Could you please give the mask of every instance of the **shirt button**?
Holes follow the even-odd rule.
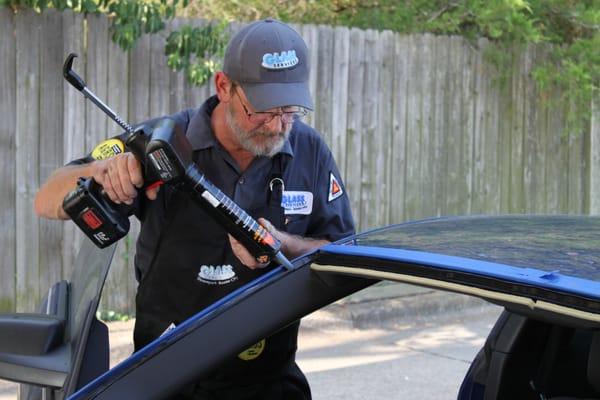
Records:
[[[243,177],[239,179],[238,182],[241,186],[242,185],[245,183],[245,179]]]

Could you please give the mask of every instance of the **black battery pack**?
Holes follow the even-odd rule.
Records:
[[[129,217],[130,213],[109,200],[102,193],[102,187],[92,179],[79,178],[75,189],[66,196],[63,202],[63,208],[67,214],[88,237],[100,248],[104,248],[123,238],[128,233],[130,226]]]

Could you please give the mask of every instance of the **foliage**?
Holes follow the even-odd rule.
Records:
[[[96,318],[105,322],[123,321],[127,321],[134,317],[130,316],[132,315],[124,314],[110,310],[101,310],[96,312]]]
[[[269,16],[290,22],[331,24],[393,31],[403,33],[421,33],[428,32],[441,35],[456,34],[472,39],[483,37],[492,41],[487,56],[496,65],[499,72],[507,71],[520,50],[528,45],[551,44],[550,57],[547,62],[536,64],[533,73],[541,95],[549,100],[548,91],[558,87],[565,97],[558,101],[571,105],[570,122],[580,126],[589,119],[591,95],[598,88],[600,80],[600,0],[355,0],[301,0],[292,3],[282,0],[247,0],[242,4],[235,0],[223,0],[219,1],[197,0],[185,12],[188,16],[201,15],[208,19],[239,20],[253,20]]]
[[[547,99],[549,91],[557,87],[564,96],[560,101],[571,106],[573,111],[569,116],[571,122],[585,122],[589,117],[591,96],[600,83],[600,0],[324,0],[298,0],[294,2],[283,0],[197,0],[188,5],[188,0],[0,0],[0,6],[32,8],[39,12],[48,7],[86,13],[102,12],[112,17],[113,40],[125,49],[130,49],[143,33],[154,33],[164,29],[165,21],[177,15],[232,22],[272,17],[289,22],[354,26],[361,28],[387,29],[402,33],[418,33],[429,32],[442,35],[453,34],[462,35],[472,40],[483,37],[492,41],[487,54],[500,72],[507,71],[520,49],[533,44],[552,44],[549,60],[535,65],[533,72],[541,95]],[[185,71],[191,83],[202,84],[217,69],[227,38],[226,30],[221,23],[202,27],[184,27],[170,34],[166,47],[169,67]]]
[[[185,70],[188,80],[194,84],[201,84],[207,81],[210,77],[219,67],[220,61],[224,54],[227,33],[225,24],[212,25],[210,24],[203,27],[196,27],[186,26],[179,30],[171,33],[167,39],[166,52],[168,55],[168,65],[175,70]]]
[[[153,34],[165,29],[166,22],[175,16],[177,10],[188,6],[188,0],[0,0],[0,7],[7,6],[16,11],[22,8],[30,8],[39,13],[50,7],[62,11],[67,9],[80,13],[102,13],[108,15],[111,19],[112,40],[124,50],[131,50],[142,34]],[[219,58],[220,51],[227,39],[222,26],[213,27],[209,26],[202,29],[183,26],[180,31],[175,31],[171,33],[165,49],[169,65],[178,70],[183,69],[193,83],[202,84],[215,72],[219,69]],[[200,36],[202,40],[194,41]]]

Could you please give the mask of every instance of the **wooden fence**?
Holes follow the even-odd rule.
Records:
[[[306,25],[297,27],[310,47],[312,68],[311,87],[317,109],[308,119],[324,136],[336,157],[346,183],[359,230],[419,218],[443,215],[491,213],[598,213],[600,209],[600,151],[598,118],[586,132],[565,132],[565,108],[543,108],[530,74],[534,61],[545,56],[543,49],[533,48],[515,56],[506,86],[494,84],[495,70],[484,59],[485,40],[472,44],[458,37],[438,37],[430,35],[403,36],[388,32]],[[39,15],[26,11],[14,14],[7,8],[0,9],[0,175],[1,179],[0,242],[0,311],[33,310],[50,284],[69,275],[74,254],[82,237],[69,222],[38,220],[32,209],[34,194],[53,170],[69,160],[82,155],[102,139],[119,132],[115,125],[62,79],[61,69],[65,56],[72,51],[80,54],[73,67],[83,76],[89,87],[118,113],[133,122],[199,105],[211,92],[209,85],[193,89],[182,76],[167,70],[163,47],[166,34],[144,36],[128,55],[110,41],[109,21],[103,17],[50,12]],[[136,284],[132,267],[134,239],[139,226],[134,224],[130,238],[120,242],[116,261],[106,285],[103,307],[131,313]]]

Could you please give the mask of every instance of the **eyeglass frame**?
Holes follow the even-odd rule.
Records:
[[[262,125],[270,123],[276,116],[280,117],[283,123],[292,123],[296,120],[300,119],[308,114],[308,110],[306,108],[299,106],[289,106],[292,107],[298,107],[298,111],[291,112],[281,111],[277,112],[267,111],[258,111],[250,112],[247,107],[244,103],[240,95],[237,90],[239,85],[232,82],[232,89],[236,94],[243,109],[249,121],[258,124]],[[263,121],[252,121],[252,116],[258,116],[266,119]],[[291,119],[287,121],[283,118],[290,115]],[[280,109],[285,107],[279,107]]]

